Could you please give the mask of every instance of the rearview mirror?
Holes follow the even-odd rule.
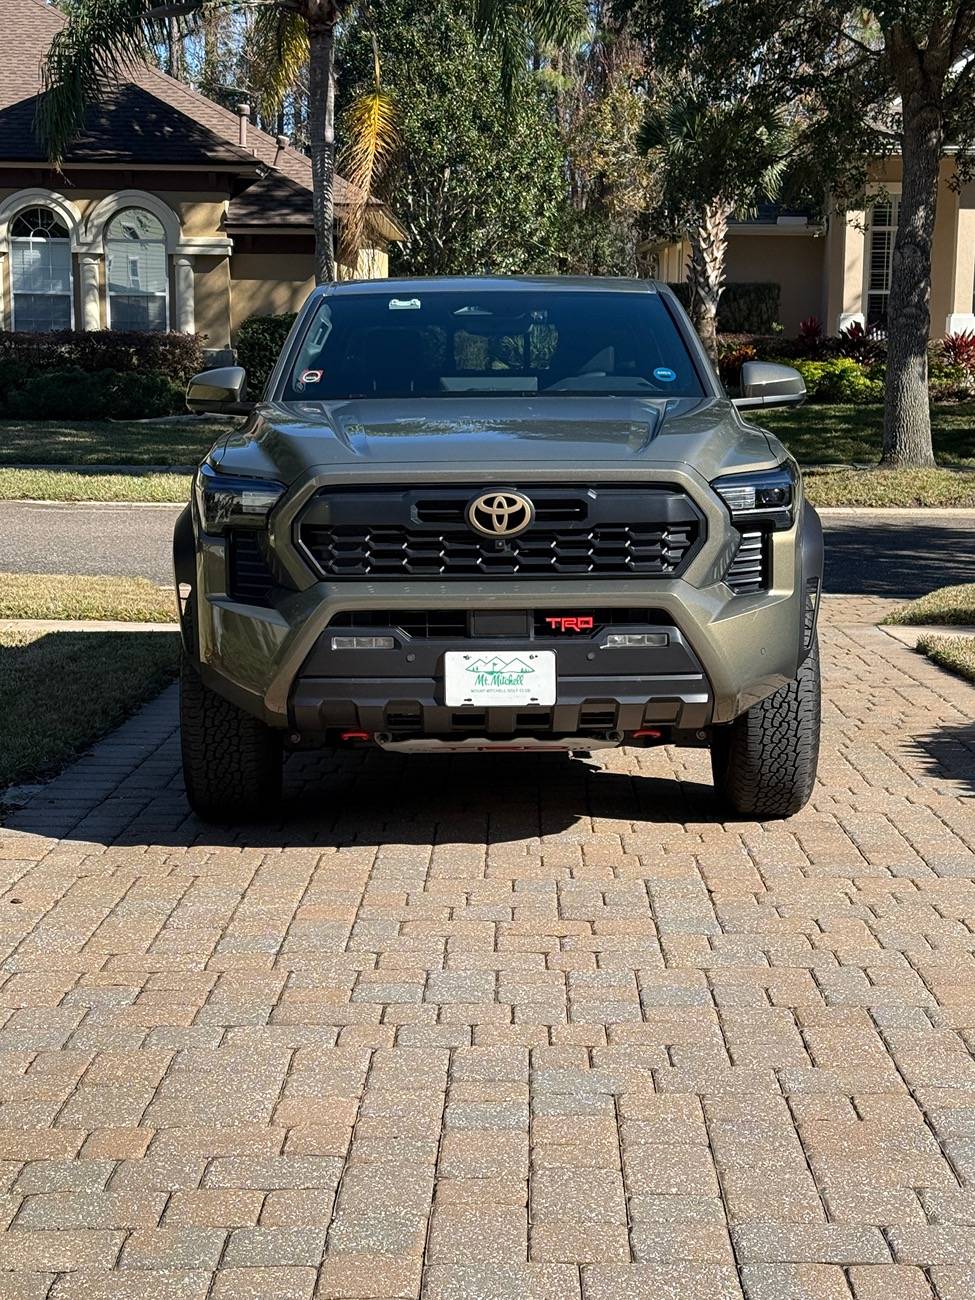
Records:
[[[230,414],[234,415],[247,414],[253,409],[254,403],[244,400],[246,389],[246,371],[238,365],[209,370],[196,375],[190,380],[186,395],[186,405],[190,411],[197,413]]]
[[[801,404],[806,399],[806,390],[803,378],[794,367],[764,362],[745,362],[741,369],[741,396],[733,399],[734,405],[740,408],[769,407]]]

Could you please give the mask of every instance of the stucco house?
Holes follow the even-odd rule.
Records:
[[[84,130],[68,151],[61,172],[52,171],[34,126],[42,63],[64,16],[42,0],[0,0],[0,328],[33,331],[65,328],[174,330],[205,333],[214,353],[230,347],[240,323],[252,315],[296,310],[314,283],[310,161],[283,137],[273,138],[250,123],[246,104],[235,114],[151,66],[142,67],[87,114]],[[374,201],[367,211],[365,239],[355,265],[340,264],[340,276],[386,275],[388,246],[403,235],[391,211]],[[337,221],[348,208],[348,187],[336,178]]]
[[[783,214],[771,206],[754,220],[731,225],[727,257],[727,282],[776,282],[780,287],[780,322],[787,334],[796,335],[801,320],[815,316],[832,335],[853,322],[881,326],[885,320],[901,187],[901,163],[898,156],[871,165],[868,191],[875,200],[857,211],[829,213],[825,221],[817,222],[798,214]],[[975,329],[975,182],[956,187],[949,184],[956,171],[952,157],[942,160],[933,253],[931,336],[936,339],[944,334]],[[675,244],[657,251],[659,274],[668,281],[681,282],[686,276],[687,247]]]

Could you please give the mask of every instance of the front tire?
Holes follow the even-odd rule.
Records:
[[[185,652],[181,657],[180,682],[180,713],[182,764],[187,797],[193,811],[204,820],[216,822],[249,821],[271,812],[280,801],[282,784],[282,742],[280,734],[206,686]]]
[[[773,694],[758,702],[729,724],[715,728],[711,749],[712,767],[717,794],[735,814],[758,820],[788,817],[798,812],[809,800],[815,783],[821,728],[821,681],[818,645],[815,641],[797,676]]]

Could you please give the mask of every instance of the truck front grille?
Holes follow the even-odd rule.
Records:
[[[310,504],[299,521],[297,536],[300,547],[322,578],[500,578],[676,576],[683,571],[704,532],[704,520],[687,495],[673,488],[640,486],[626,488],[597,486],[568,488],[527,487],[522,489],[535,505],[535,521],[523,534],[507,540],[481,536],[466,523],[467,504],[483,489],[417,490],[324,490]]]

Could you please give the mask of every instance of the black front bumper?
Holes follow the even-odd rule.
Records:
[[[395,648],[382,650],[333,650],[332,636],[349,629],[329,627],[318,639],[294,682],[289,707],[290,723],[299,734],[357,731],[394,737],[472,735],[502,737],[525,733],[576,735],[634,732],[657,724],[673,730],[695,730],[710,725],[714,699],[705,673],[678,628],[664,623],[651,626],[615,627],[578,639],[503,638],[414,639],[396,628],[384,629],[395,641]],[[553,706],[507,707],[447,706],[444,687],[445,652],[515,652],[541,649],[557,651],[557,698]],[[666,634],[667,644],[644,648],[606,648],[608,634],[628,631]],[[383,635],[383,629],[370,625],[369,635]]]

